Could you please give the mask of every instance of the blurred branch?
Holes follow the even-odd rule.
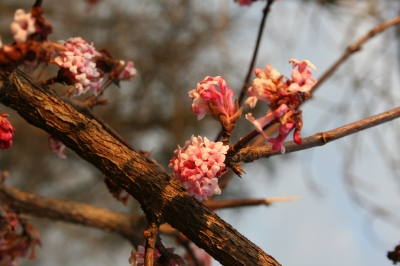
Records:
[[[331,76],[342,63],[352,54],[361,50],[361,46],[367,41],[373,37],[377,34],[382,32],[388,28],[399,23],[400,23],[400,15],[394,18],[383,23],[372,29],[364,36],[354,43],[348,46],[347,48],[341,57],[319,78],[317,83],[312,87],[311,92],[311,93],[315,91],[327,78]]]
[[[33,6],[34,7],[41,7],[43,0],[36,0]]]
[[[343,126],[333,130],[321,133],[318,133],[314,135],[303,139],[303,145],[298,145],[291,141],[285,142],[284,145],[287,153],[289,153],[324,145],[333,141],[358,132],[384,123],[400,117],[400,107],[388,111],[344,126]],[[257,147],[248,147],[244,148],[233,157],[226,159],[234,163],[240,162],[244,162],[248,163],[261,158],[268,158],[276,155],[280,155],[280,151],[272,151],[271,145],[265,145]]]
[[[5,204],[14,211],[30,215],[41,218],[45,218],[88,226],[101,229],[107,232],[114,232],[118,233],[129,240],[135,245],[141,244],[143,241],[142,231],[146,228],[147,221],[144,215],[129,215],[112,211],[86,204],[70,201],[44,197],[31,193],[26,192],[7,186],[0,184],[0,198],[1,204]]]
[[[170,175],[155,168],[153,164],[149,164],[138,154],[121,143],[104,130],[100,124],[93,120],[88,119],[73,108],[59,99],[55,93],[50,90],[40,87],[21,71],[16,70],[12,72],[0,72],[0,102],[14,109],[26,120],[33,125],[44,130],[61,141],[69,148],[98,169],[104,174],[134,197],[140,204],[148,220],[153,221],[158,225],[167,222],[184,234],[198,246],[204,250],[224,265],[280,265],[275,259],[266,253],[207,208],[188,194],[182,187],[181,183]]]
[[[213,201],[207,201],[203,202],[204,205],[211,209],[218,209],[229,208],[242,207],[253,206],[264,205],[268,206],[276,202],[284,202],[298,200],[301,198],[298,196],[292,196],[290,197],[277,197],[273,198],[257,199],[237,199],[233,200]]]

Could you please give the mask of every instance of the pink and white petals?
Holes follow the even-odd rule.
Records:
[[[291,130],[295,129],[294,134],[294,140],[299,146],[302,142],[300,134],[301,129],[303,124],[300,106],[310,95],[309,91],[316,84],[317,80],[312,77],[312,72],[310,68],[315,69],[315,67],[310,61],[306,60],[299,61],[295,59],[288,60],[292,65],[292,80],[288,79],[283,81],[284,77],[276,70],[267,64],[265,70],[257,69],[253,70],[257,77],[253,82],[248,91],[249,98],[244,102],[246,106],[254,107],[258,100],[266,101],[269,105],[270,109],[266,115],[258,119],[254,119],[251,113],[246,115],[246,119],[253,124],[255,128],[263,137],[267,139],[263,130],[266,125],[277,122],[281,124],[278,137],[267,140],[273,144],[273,150],[280,150],[283,154],[285,150],[282,144]]]
[[[74,85],[77,91],[76,96],[86,92],[91,88],[93,89],[95,94],[100,89],[102,78],[96,67],[96,65],[92,60],[98,53],[95,48],[80,37],[67,39],[67,42],[60,41],[66,48],[66,51],[59,52],[59,54],[54,61],[62,68],[59,72],[59,76],[62,76],[62,80],[70,85]]]
[[[134,68],[134,64],[132,61],[128,61],[126,64],[125,62],[121,60],[120,63],[121,65],[125,65],[124,69],[118,74],[117,79],[118,80],[120,81],[125,80],[130,81],[137,75],[137,71],[135,67]]]
[[[175,177],[182,182],[182,186],[186,189],[189,195],[193,196],[199,201],[208,199],[206,198],[215,194],[219,195],[221,191],[218,184],[218,178],[226,171],[226,167],[224,163],[226,154],[229,146],[221,144],[223,142],[212,142],[205,138],[192,136],[192,138],[186,142],[184,148],[178,147],[175,151],[175,156],[170,161],[169,167],[175,172]]]
[[[307,68],[307,66],[312,68],[316,70],[315,66],[310,62],[308,60],[298,61],[294,59],[292,59],[288,62],[292,63],[293,70],[292,71],[292,77],[293,83],[289,86],[289,91],[294,92],[307,92],[311,90],[311,89],[315,84],[317,82],[316,79],[311,77],[312,75],[311,69]],[[298,67],[298,69],[294,68]]]
[[[237,106],[233,100],[233,91],[227,87],[226,81],[220,76],[213,77],[207,76],[204,80],[198,83],[196,89],[194,89],[188,93],[190,98],[193,99],[192,110],[198,117],[198,120],[204,118],[205,114],[212,114],[218,120],[219,116],[223,116],[229,119],[235,115],[238,110]]]
[[[32,18],[32,17],[31,13],[26,14],[24,10],[23,9],[19,9],[15,11],[14,16],[14,22],[12,22],[10,26],[10,30],[11,34],[13,34],[15,42],[17,43],[21,43],[26,42],[29,35],[31,35],[36,32],[35,22],[35,18]]]

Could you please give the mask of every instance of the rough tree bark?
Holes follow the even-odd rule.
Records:
[[[160,171],[146,161],[138,154],[132,151],[110,135],[95,121],[87,118],[69,105],[61,101],[55,93],[50,90],[41,87],[20,71],[16,70],[12,72],[0,72],[0,102],[14,109],[29,123],[44,130],[62,142],[81,157],[89,162],[138,200],[149,222],[154,222],[159,225],[166,222],[184,234],[197,245],[205,250],[217,260],[224,265],[280,265],[274,258],[267,254],[206,207],[187,194],[179,182],[173,179],[171,175]]]

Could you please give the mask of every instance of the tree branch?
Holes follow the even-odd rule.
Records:
[[[16,70],[12,72],[0,72],[0,102],[14,109],[31,124],[44,130],[61,141],[68,147],[97,168],[104,174],[138,200],[148,219],[159,224],[167,222],[184,234],[198,246],[206,251],[223,265],[280,265],[277,261],[243,236],[209,209],[187,194],[179,182],[170,175],[156,169],[138,154],[128,148],[110,135],[95,120],[90,120],[78,112],[71,106],[61,101],[54,92],[40,87],[22,72]]]
[[[321,133],[318,133],[314,135],[303,139],[302,145],[296,145],[292,140],[284,143],[286,153],[290,153],[315,147],[324,145],[328,143],[371,127],[373,127],[400,117],[400,107],[388,111],[344,126],[343,126],[333,130]],[[247,163],[262,158],[268,158],[276,155],[280,155],[280,151],[272,151],[271,145],[262,145],[264,146],[252,147],[248,147],[244,148],[233,157],[227,159],[234,163],[243,162]]]
[[[147,222],[146,218],[142,215],[129,215],[112,211],[86,204],[70,201],[44,197],[31,193],[26,192],[7,186],[0,184],[0,202],[9,206],[12,210],[37,217],[44,218],[89,226],[101,229],[108,232],[114,232],[118,233],[129,240],[135,245],[143,243],[142,231],[146,228]]]
[[[237,199],[233,200],[213,201],[205,201],[203,204],[209,208],[212,209],[218,209],[229,208],[242,207],[253,206],[264,205],[268,206],[275,202],[284,202],[289,201],[298,200],[301,198],[298,196],[293,196],[291,197],[278,197],[274,198],[254,199]]]
[[[319,78],[317,83],[313,86],[310,92],[314,92],[327,78],[331,76],[342,63],[351,55],[356,52],[361,50],[361,46],[367,41],[373,37],[377,34],[382,32],[388,28],[399,23],[400,23],[400,15],[394,18],[383,23],[372,29],[364,36],[351,45],[349,45],[341,57]]]

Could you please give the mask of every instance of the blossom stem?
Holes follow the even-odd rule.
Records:
[[[113,81],[110,77],[102,86],[98,92],[96,98],[97,99],[101,96],[102,96],[104,92],[113,82]]]
[[[254,130],[248,134],[244,137],[239,140],[236,144],[232,145],[228,151],[227,156],[233,156],[239,152],[242,149],[252,140],[258,135],[259,135],[259,132],[256,130]],[[272,121],[263,127],[263,131],[267,129],[276,123],[276,121],[274,120]]]

